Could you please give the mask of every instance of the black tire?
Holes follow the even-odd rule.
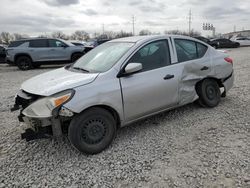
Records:
[[[82,57],[83,54],[79,53],[74,53],[71,58],[71,61],[72,63],[76,61],[81,57]]]
[[[28,70],[33,68],[32,63],[32,61],[29,57],[25,56],[20,56],[22,57],[18,57],[16,61],[16,63],[19,69],[22,70]]]
[[[113,116],[106,110],[98,107],[94,107],[75,116],[71,122],[68,131],[68,137],[71,143],[75,148],[84,153],[89,154],[95,154],[99,153],[105,149],[110,145],[114,138],[116,133],[116,122]]]
[[[220,89],[218,84],[215,80],[211,79],[206,79],[199,83],[198,84],[196,88],[197,92],[197,93],[199,97],[199,99],[198,99],[201,106],[210,107],[210,108],[214,107],[218,105],[221,99],[221,94]]]

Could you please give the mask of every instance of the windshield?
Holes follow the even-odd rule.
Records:
[[[86,54],[74,63],[72,67],[74,69],[80,69],[85,70],[88,72],[104,72],[110,69],[127,51],[132,47],[134,43],[122,42],[108,42],[110,43],[105,43],[95,48]]]

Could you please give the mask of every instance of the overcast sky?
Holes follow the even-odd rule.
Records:
[[[104,24],[104,29],[108,31],[118,31],[122,30],[132,32],[132,15],[136,17],[135,26],[136,33],[143,29],[148,29],[152,31],[162,33],[166,30],[171,30],[176,29],[188,31],[188,13],[191,8],[192,12],[192,28],[198,31],[202,32],[202,23],[205,22],[213,23],[218,33],[232,32],[235,24],[237,30],[245,29],[250,29],[250,0],[162,0],[0,0],[0,31],[16,32],[24,34],[36,35],[58,31],[62,31],[68,34],[76,30],[84,30],[91,33],[98,32],[102,32],[102,24]],[[204,36],[209,33],[203,32]]]

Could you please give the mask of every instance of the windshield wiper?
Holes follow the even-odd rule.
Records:
[[[72,67],[73,69],[82,71],[86,72],[90,72],[89,71],[83,68],[79,67]]]

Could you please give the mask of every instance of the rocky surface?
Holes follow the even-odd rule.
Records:
[[[250,47],[229,50],[230,56],[234,59],[235,79],[235,85],[217,107],[212,109],[202,108],[195,104],[190,104],[180,108],[154,116],[119,130],[116,138],[110,147],[98,155],[88,156],[80,153],[72,148],[67,138],[56,140],[49,139],[27,142],[20,139],[20,134],[24,129],[19,123],[17,119],[18,112],[11,113],[9,109],[13,103],[13,99],[23,81],[33,76],[54,68],[55,67],[43,67],[37,70],[20,71],[15,67],[0,64],[0,187],[121,187],[231,187],[250,187],[250,52]]]

